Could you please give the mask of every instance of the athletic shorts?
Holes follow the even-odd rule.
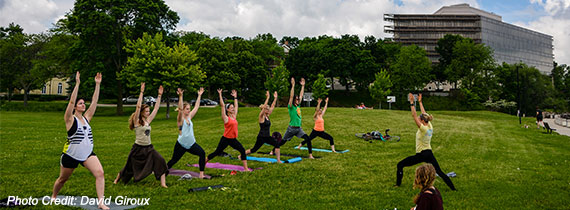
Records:
[[[79,161],[64,153],[62,153],[60,160],[60,165],[66,168],[77,168],[80,163],[83,166],[84,161]],[[88,157],[88,158],[92,156],[96,156],[96,155],[93,151]]]
[[[306,135],[306,134],[301,127],[296,127],[288,126],[288,127],[284,135],[282,140],[287,141],[291,140],[294,137],[292,136],[297,136],[298,138],[302,138],[302,136]]]

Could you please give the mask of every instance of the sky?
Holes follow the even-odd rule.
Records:
[[[570,0],[386,0],[164,0],[170,9],[177,12],[181,19],[175,30],[180,31],[201,31],[212,36],[224,37],[235,36],[250,38],[262,33],[270,33],[279,40],[284,36],[293,36],[301,38],[309,36],[355,34],[362,38],[369,35],[379,38],[390,37],[390,34],[384,33],[384,25],[389,23],[383,21],[383,14],[395,13],[400,14],[431,14],[443,6],[463,3],[467,3],[474,7],[502,16],[503,21],[509,23],[540,32],[548,34],[554,37],[554,60],[561,64],[570,64]],[[21,25],[26,33],[39,33],[50,29],[56,21],[61,18],[73,8],[74,0],[0,0],[0,26],[7,26],[11,21]]]

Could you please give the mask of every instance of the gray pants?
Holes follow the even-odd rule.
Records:
[[[301,127],[296,127],[288,126],[288,127],[283,137],[283,141],[288,141],[292,139],[293,137],[294,136],[298,136],[296,137],[301,138],[306,134]]]

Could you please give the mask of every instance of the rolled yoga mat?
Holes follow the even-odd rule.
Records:
[[[190,174],[193,177],[199,178],[199,172],[190,171],[174,169],[169,169],[169,175],[178,176],[182,176],[186,174]],[[204,178],[207,179],[211,179],[211,176],[209,175],[204,174]]]
[[[187,191],[189,192],[193,192],[202,191],[210,189],[222,188],[224,186],[222,185],[216,185],[212,186],[208,186],[204,187],[192,188]]]
[[[312,151],[328,152],[332,152],[332,150],[328,149],[322,149],[316,148],[312,148]],[[336,153],[345,153],[349,151],[350,150],[343,150],[341,151],[337,150]],[[308,148],[306,147],[301,147],[300,150],[308,150]],[[295,145],[294,149],[298,149]]]
[[[229,170],[244,171],[244,170],[243,166],[234,165],[228,164],[224,164],[217,162],[215,163],[206,163],[206,167],[209,168],[221,169],[225,170]],[[199,165],[197,164],[192,164],[194,165],[187,164],[187,166],[194,167],[199,167]],[[261,166],[260,168],[256,168],[254,169],[250,168],[250,170],[258,170],[262,169]]]

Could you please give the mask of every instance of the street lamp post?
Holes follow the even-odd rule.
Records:
[[[517,114],[519,118],[519,124],[522,124],[521,114],[521,110],[520,93],[520,87],[519,74],[519,70],[520,64],[518,65],[516,65],[517,84],[517,99],[518,109]]]

